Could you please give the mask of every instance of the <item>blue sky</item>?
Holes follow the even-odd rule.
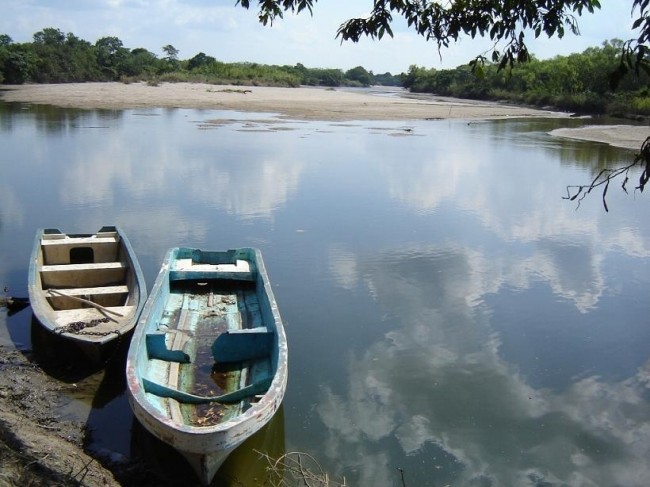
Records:
[[[235,0],[21,0],[3,3],[0,33],[8,34],[16,42],[30,42],[34,33],[46,27],[55,27],[93,43],[103,36],[118,36],[127,48],[143,47],[162,57],[162,46],[170,44],[177,48],[181,59],[189,59],[200,51],[226,62],[245,61],[280,65],[301,63],[308,67],[339,68],[346,70],[360,65],[376,73],[390,72],[396,74],[405,71],[413,64],[435,69],[452,68],[467,62],[490,47],[489,40],[465,38],[439,53],[435,44],[426,42],[401,23],[394,25],[395,37],[376,41],[365,39],[356,44],[348,42],[342,44],[335,36],[338,26],[348,18],[366,16],[372,5],[372,0],[319,0],[315,5],[313,18],[307,12],[298,16],[287,15],[271,27],[259,25],[256,9],[247,10],[235,5]],[[626,40],[632,37],[631,0],[602,0],[602,9],[595,14],[585,14],[578,21],[582,36],[567,33],[562,40],[542,38],[529,42],[530,51],[540,59],[582,51],[589,47],[600,46],[603,41],[615,38]]]

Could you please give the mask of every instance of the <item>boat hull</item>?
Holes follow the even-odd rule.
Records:
[[[115,343],[129,336],[132,331],[143,308],[146,296],[146,285],[137,259],[128,239],[118,227],[107,225],[94,234],[66,234],[57,229],[42,229],[37,232],[30,261],[28,286],[30,302],[36,321],[48,331],[76,344],[91,362],[100,362],[108,356]]]
[[[137,326],[128,353],[126,370],[130,404],[138,421],[152,434],[178,451],[186,458],[203,484],[209,484],[221,465],[234,449],[269,422],[282,403],[287,381],[287,347],[285,333],[260,252],[255,249],[238,249],[226,252],[205,252],[197,249],[175,248],[170,250],[162,266]],[[209,379],[200,371],[210,369]]]

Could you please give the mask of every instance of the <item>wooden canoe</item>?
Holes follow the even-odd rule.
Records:
[[[206,251],[188,248],[173,248],[168,253],[135,330],[128,353],[126,370],[130,404],[138,421],[152,434],[178,451],[187,459],[203,484],[209,484],[223,462],[233,450],[270,420],[281,405],[287,384],[287,346],[285,332],[260,252],[256,249],[247,248],[225,251]]]
[[[39,323],[47,330],[75,342],[92,362],[101,362],[117,338],[128,334],[132,331],[143,308],[146,297],[146,285],[138,261],[128,240],[117,226],[104,226],[95,234],[66,234],[57,229],[42,229],[37,232],[29,268],[29,296],[34,315]]]

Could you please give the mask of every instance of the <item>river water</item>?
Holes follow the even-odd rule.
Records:
[[[21,104],[0,104],[0,285],[14,296],[26,296],[28,260],[37,227],[53,227],[72,232],[92,232],[104,225],[120,224],[129,237],[151,288],[166,249],[183,244],[212,250],[254,245],[262,250],[289,339],[289,383],[282,412],[254,443],[244,445],[226,468],[234,486],[254,470],[259,481],[264,467],[250,467],[258,449],[276,456],[288,451],[309,452],[330,475],[356,486],[402,486],[409,486],[612,485],[641,486],[650,484],[650,232],[647,196],[610,187],[607,214],[597,192],[578,205],[562,199],[567,185],[588,183],[602,167],[626,163],[634,153],[602,145],[550,137],[550,129],[583,125],[582,120],[423,121],[338,123],[282,120],[263,114],[177,109],[86,111]],[[109,376],[100,371],[71,379],[79,393],[71,395],[65,413],[89,423],[88,449],[133,456],[138,428],[129,409],[120,373]],[[0,341],[37,356],[30,309],[9,317],[0,313]]]

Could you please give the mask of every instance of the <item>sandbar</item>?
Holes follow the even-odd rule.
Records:
[[[550,132],[551,135],[579,140],[606,143],[613,146],[628,149],[639,150],[646,138],[650,137],[650,127],[646,126],[616,125],[587,125],[583,127],[573,128],[563,128],[554,130]]]
[[[39,84],[11,85],[3,87],[1,99],[7,102],[24,102],[87,109],[122,109],[151,107],[168,108],[190,108],[247,111],[274,114],[281,117],[303,120],[341,121],[382,120],[463,119],[483,119],[513,117],[540,117],[561,116],[554,112],[490,102],[478,102],[469,100],[439,99],[432,97],[400,96],[397,89],[389,89],[373,94],[350,90],[303,87],[295,88],[214,85],[197,83],[161,83],[155,87],[142,82],[130,83],[108,82],[104,83]]]
[[[155,87],[143,82],[131,83],[107,82],[94,83],[4,85],[0,89],[0,100],[8,102],[21,102],[84,109],[186,108],[228,110],[264,113],[288,119],[334,121],[423,120],[457,119],[550,118],[570,116],[564,113],[487,101],[464,100],[423,95],[411,95],[402,90],[391,88],[378,88],[368,91],[304,87],[296,88],[215,85],[198,83],[160,83]],[[619,147],[638,149],[650,133],[649,128],[627,125],[595,126],[552,131],[552,135],[606,143]]]

